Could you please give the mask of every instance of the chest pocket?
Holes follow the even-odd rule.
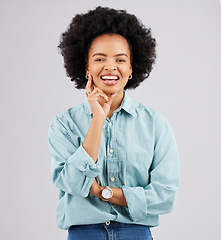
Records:
[[[126,155],[126,185],[132,187],[140,186],[145,187],[149,182],[149,169],[151,162],[151,160],[147,152],[127,152]]]

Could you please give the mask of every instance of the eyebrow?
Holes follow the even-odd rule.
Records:
[[[95,53],[95,55],[94,53],[92,57],[99,55],[106,56],[108,56],[106,54],[102,53]],[[123,53],[119,53],[119,54],[114,55],[117,56],[126,56],[128,58],[127,54]]]

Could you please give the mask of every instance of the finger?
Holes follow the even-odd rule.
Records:
[[[108,101],[109,100],[106,94],[105,94],[101,92],[97,89],[95,89],[90,95],[90,99],[96,99],[96,100],[100,97],[101,97],[106,101]]]
[[[91,96],[95,95],[96,93],[100,93],[100,96],[104,98],[106,100],[108,100],[108,97],[103,91],[96,87],[94,87],[94,89],[91,94]]]
[[[92,80],[90,76],[90,74],[88,80],[88,81],[86,85],[86,90],[91,91],[93,90],[92,85]]]
[[[94,88],[94,92],[99,92],[103,95],[108,99],[108,97],[103,91],[96,87]]]
[[[91,82],[91,91],[93,91],[95,87],[93,80],[93,78],[91,74],[89,74],[89,78]]]
[[[89,76],[88,81],[85,88],[86,90],[86,92],[91,93],[93,90],[93,86],[92,77],[90,73]]]

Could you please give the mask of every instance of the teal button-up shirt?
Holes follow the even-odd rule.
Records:
[[[124,98],[119,108],[114,111],[111,119],[106,118],[103,128],[99,150],[97,163],[95,164],[93,160],[87,153],[82,146],[90,124],[91,119],[93,116],[87,99],[82,103],[73,107],[62,113],[55,116],[49,127],[49,145],[51,153],[51,168],[52,180],[54,184],[59,190],[59,198],[57,206],[57,218],[58,228],[67,229],[72,225],[91,224],[102,223],[111,220],[126,223],[131,223],[152,226],[157,226],[159,223],[159,215],[170,212],[174,208],[179,182],[179,157],[177,147],[172,128],[165,117],[157,111],[147,107],[140,103],[136,102],[124,91]],[[95,177],[100,185],[113,187],[122,189],[126,199],[128,207],[117,205],[107,202],[103,203],[100,199],[90,194],[89,191]]]

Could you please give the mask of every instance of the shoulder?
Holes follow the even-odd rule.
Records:
[[[50,127],[57,127],[61,130],[68,130],[69,126],[76,120],[74,119],[80,119],[85,116],[86,111],[87,113],[85,106],[85,102],[83,102],[79,104],[71,107],[68,109],[60,113],[56,114],[50,124]]]
[[[134,101],[135,111],[138,117],[144,120],[144,121],[147,120],[152,121],[156,128],[157,129],[161,128],[161,126],[170,126],[170,124],[166,116],[161,112],[160,111],[147,106],[142,103]]]
[[[151,118],[155,120],[157,119],[161,119],[165,118],[166,120],[166,117],[159,111],[151,107],[149,107],[145,105],[144,104],[133,100],[133,101],[135,108],[135,112],[139,115],[147,115]]]

